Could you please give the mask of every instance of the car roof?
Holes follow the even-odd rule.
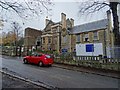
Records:
[[[37,54],[47,55],[49,54],[39,53]]]

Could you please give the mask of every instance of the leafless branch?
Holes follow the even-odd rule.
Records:
[[[88,13],[93,13],[102,9],[107,6],[109,6],[109,4],[105,2],[95,1],[91,2],[88,3],[88,2],[81,3],[80,10],[78,11],[82,14],[87,13],[90,14]]]
[[[8,11],[14,11],[21,17],[23,17],[23,15],[20,15],[24,13],[27,15],[29,14],[29,16],[31,12],[31,15],[37,15],[37,16],[41,14],[42,14],[42,13],[44,10],[49,11],[49,9],[48,5],[52,4],[51,3],[51,0],[26,0],[28,1],[24,0],[23,1],[22,3],[18,1],[13,1],[15,0],[11,1],[8,0],[9,1],[5,0],[0,0],[0,5],[1,9]],[[29,12],[28,14],[26,13]]]

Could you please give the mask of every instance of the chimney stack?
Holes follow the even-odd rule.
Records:
[[[109,32],[110,31],[112,31],[112,24],[111,15],[111,11],[109,9],[107,12],[108,25]]]
[[[70,20],[71,22],[73,28],[74,26],[74,19],[71,18]]]
[[[62,13],[61,14],[61,19],[62,29],[65,28],[66,28],[66,14]]]
[[[45,20],[45,25],[47,25],[48,24],[50,20],[49,20],[47,16]]]

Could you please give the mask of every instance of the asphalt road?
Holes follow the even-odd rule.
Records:
[[[40,67],[36,65],[27,64],[23,64],[22,59],[23,58],[14,58],[6,57],[2,56],[4,57],[0,57],[1,62],[2,60],[2,64],[0,64],[3,69],[4,70],[8,71],[14,74],[16,74],[22,77],[28,78],[33,81],[44,83],[44,84],[49,85],[54,87],[63,88],[118,88],[119,85],[120,87],[120,79],[113,78],[105,76],[103,76],[92,74],[81,72],[80,72],[69,70],[64,69],[55,67]]]

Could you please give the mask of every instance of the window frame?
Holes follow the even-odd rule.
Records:
[[[80,37],[82,35],[78,34],[76,36],[76,41],[77,43],[81,42]]]
[[[98,31],[94,31],[93,34],[93,40],[99,40],[99,35]]]
[[[43,37],[43,43],[45,43],[45,37]]]
[[[84,33],[84,41],[87,42],[89,41],[89,33]],[[86,35],[87,35],[87,36],[86,37]],[[87,40],[86,41],[86,39],[87,39]]]
[[[52,38],[48,37],[48,44],[51,44],[51,39]]]

